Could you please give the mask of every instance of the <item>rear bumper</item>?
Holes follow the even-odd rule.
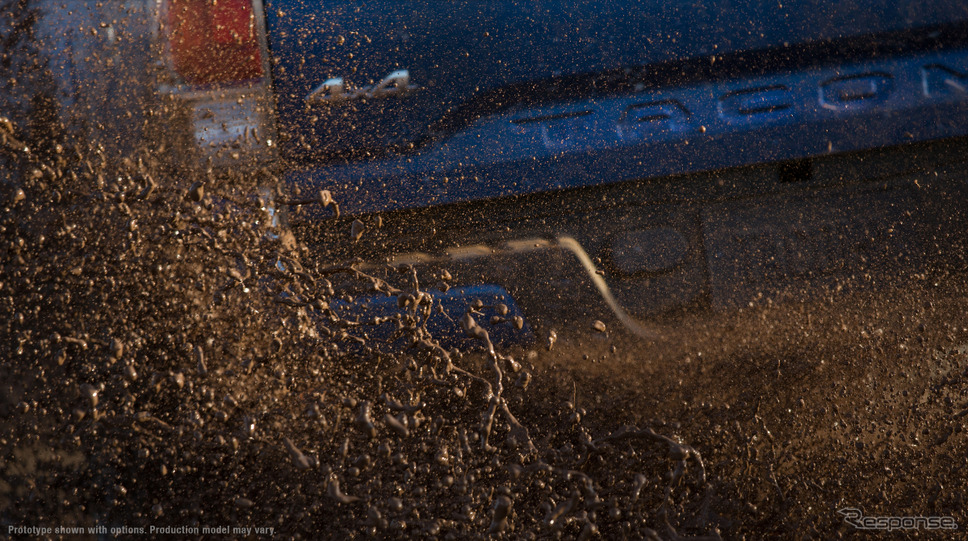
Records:
[[[360,257],[378,261],[394,253],[393,261],[428,269],[447,268],[463,284],[494,284],[504,288],[521,308],[533,329],[578,327],[583,330],[596,318],[645,336],[664,321],[688,313],[729,310],[753,304],[818,297],[842,290],[888,287],[894,280],[936,269],[965,268],[966,222],[965,203],[968,190],[968,139],[958,139],[797,161],[795,175],[786,163],[635,182],[433,209],[382,214],[379,229],[374,218],[363,218],[368,230],[361,241],[336,250],[330,257]],[[295,224],[305,238],[312,239],[316,228]]]

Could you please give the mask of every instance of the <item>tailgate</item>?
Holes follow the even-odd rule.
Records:
[[[738,52],[774,48],[946,23],[968,17],[963,1],[923,3],[887,1],[853,3],[792,0],[780,5],[730,1],[673,3],[602,0],[571,2],[548,1],[374,2],[298,2],[273,0],[267,3],[268,36],[275,62],[274,81],[278,97],[281,123],[292,138],[289,152],[311,158],[362,148],[374,149],[418,143],[436,130],[457,129],[472,117],[520,100],[538,99],[533,94],[553,80],[569,86],[558,91],[569,98],[581,98],[597,91],[593,86],[629,82],[649,85],[650,80],[620,81],[614,71],[697,58],[708,60]],[[309,98],[312,91],[330,79],[342,78],[347,91],[373,85],[398,70],[407,70],[415,90],[406,95],[335,102]],[[573,76],[606,74],[613,79],[568,79]]]
[[[859,4],[795,1],[774,5],[723,1],[699,4],[610,1],[582,2],[292,2],[268,1],[266,13],[284,154],[295,167],[289,180],[303,189],[330,189],[350,214],[436,205],[783,160],[961,135],[965,130],[968,71],[968,8],[961,2],[878,2]]]

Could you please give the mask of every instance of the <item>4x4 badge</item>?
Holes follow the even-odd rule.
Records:
[[[347,88],[343,78],[330,78],[310,92],[306,99],[307,103],[335,103],[354,100],[392,97],[406,95],[420,87],[411,84],[409,70],[396,70],[384,77],[379,83],[358,88]]]

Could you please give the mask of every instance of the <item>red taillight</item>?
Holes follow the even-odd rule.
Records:
[[[261,78],[263,74],[262,60],[255,18],[251,0],[168,0],[167,32],[174,69],[187,82],[193,84],[226,84],[242,82]]]

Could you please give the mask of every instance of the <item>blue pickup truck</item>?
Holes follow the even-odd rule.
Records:
[[[85,137],[123,151],[148,139],[181,161],[277,172],[287,191],[276,198],[297,238],[332,256],[450,268],[468,286],[458,294],[503,296],[513,311],[521,307],[534,328],[566,320],[613,317],[638,334],[650,334],[650,321],[684,312],[721,309],[841,288],[887,283],[907,270],[962,264],[968,127],[968,5],[960,0],[832,2],[818,0],[671,2],[507,0],[439,2],[412,1],[150,0],[103,3],[66,1],[34,3],[63,122]],[[334,218],[350,242],[326,242],[315,225]]]

